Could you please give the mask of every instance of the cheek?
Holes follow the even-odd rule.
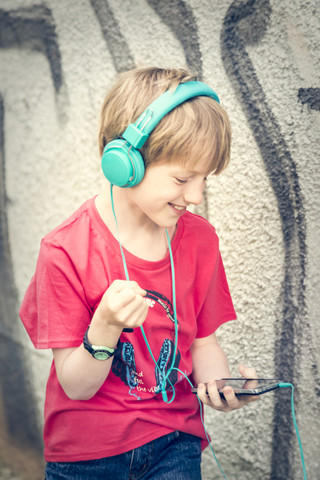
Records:
[[[161,179],[158,180],[154,178],[151,179],[145,178],[141,184],[138,194],[140,201],[145,201],[145,202],[149,200],[155,202],[161,200],[161,198],[165,198],[168,189],[166,183],[162,182]]]

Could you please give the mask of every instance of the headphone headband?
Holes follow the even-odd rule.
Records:
[[[126,129],[122,136],[127,141],[134,147],[139,150],[142,147],[149,136],[150,133],[165,115],[182,103],[196,96],[208,96],[220,103],[218,95],[209,86],[202,82],[196,81],[190,81],[179,85],[174,91],[168,90],[154,100],[148,107],[139,117],[136,122],[129,125]]]

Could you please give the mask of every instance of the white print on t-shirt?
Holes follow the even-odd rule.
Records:
[[[145,298],[145,302],[147,303],[148,307],[149,307],[153,308],[156,302],[156,301],[149,298]]]
[[[140,373],[136,373],[136,379],[137,385],[136,389],[138,392],[153,393],[158,393],[159,391],[159,387],[158,385],[154,385],[150,387],[146,387],[142,378],[143,376],[143,372],[141,371]],[[185,378],[188,374],[182,375],[184,374],[180,373],[178,375],[178,381],[180,381]]]

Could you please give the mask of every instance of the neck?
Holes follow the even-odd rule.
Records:
[[[116,216],[115,220],[112,208],[112,203],[109,189],[106,189],[96,197],[96,207],[102,219],[114,237],[121,241],[122,246],[128,251],[134,255],[145,260],[154,261],[158,261],[164,258],[168,253],[168,239],[164,228],[157,225],[150,221],[145,221],[131,205],[127,198],[126,192],[121,189],[113,188],[114,211]],[[176,227],[169,227],[168,232],[170,241],[174,238]],[[119,227],[117,232],[116,221]],[[118,238],[118,231],[120,238]]]

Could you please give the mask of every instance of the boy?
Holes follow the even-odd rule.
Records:
[[[42,240],[36,271],[24,298],[20,313],[23,322],[36,348],[52,348],[54,357],[47,385],[44,433],[47,480],[112,478],[121,479],[200,479],[201,448],[207,445],[198,399],[191,391],[192,383],[198,386],[198,395],[203,403],[222,411],[234,410],[254,399],[238,400],[230,387],[224,389],[225,401],[220,398],[214,379],[230,376],[227,360],[215,336],[216,328],[235,317],[214,228],[205,219],[187,212],[187,206],[200,204],[208,173],[221,173],[230,160],[230,122],[215,93],[197,95],[184,101],[161,117],[137,152],[127,140],[114,140],[126,135],[127,127],[141,136],[154,112],[149,104],[166,92],[172,94],[184,88],[198,88],[194,76],[182,69],[141,68],[121,74],[105,99],[101,114],[99,140],[104,172],[112,185],[87,202],[68,219]],[[128,183],[118,185],[108,177],[111,163],[111,170],[122,162],[123,149],[126,161],[133,172]],[[240,365],[240,373],[247,378],[254,376],[254,370]]]

